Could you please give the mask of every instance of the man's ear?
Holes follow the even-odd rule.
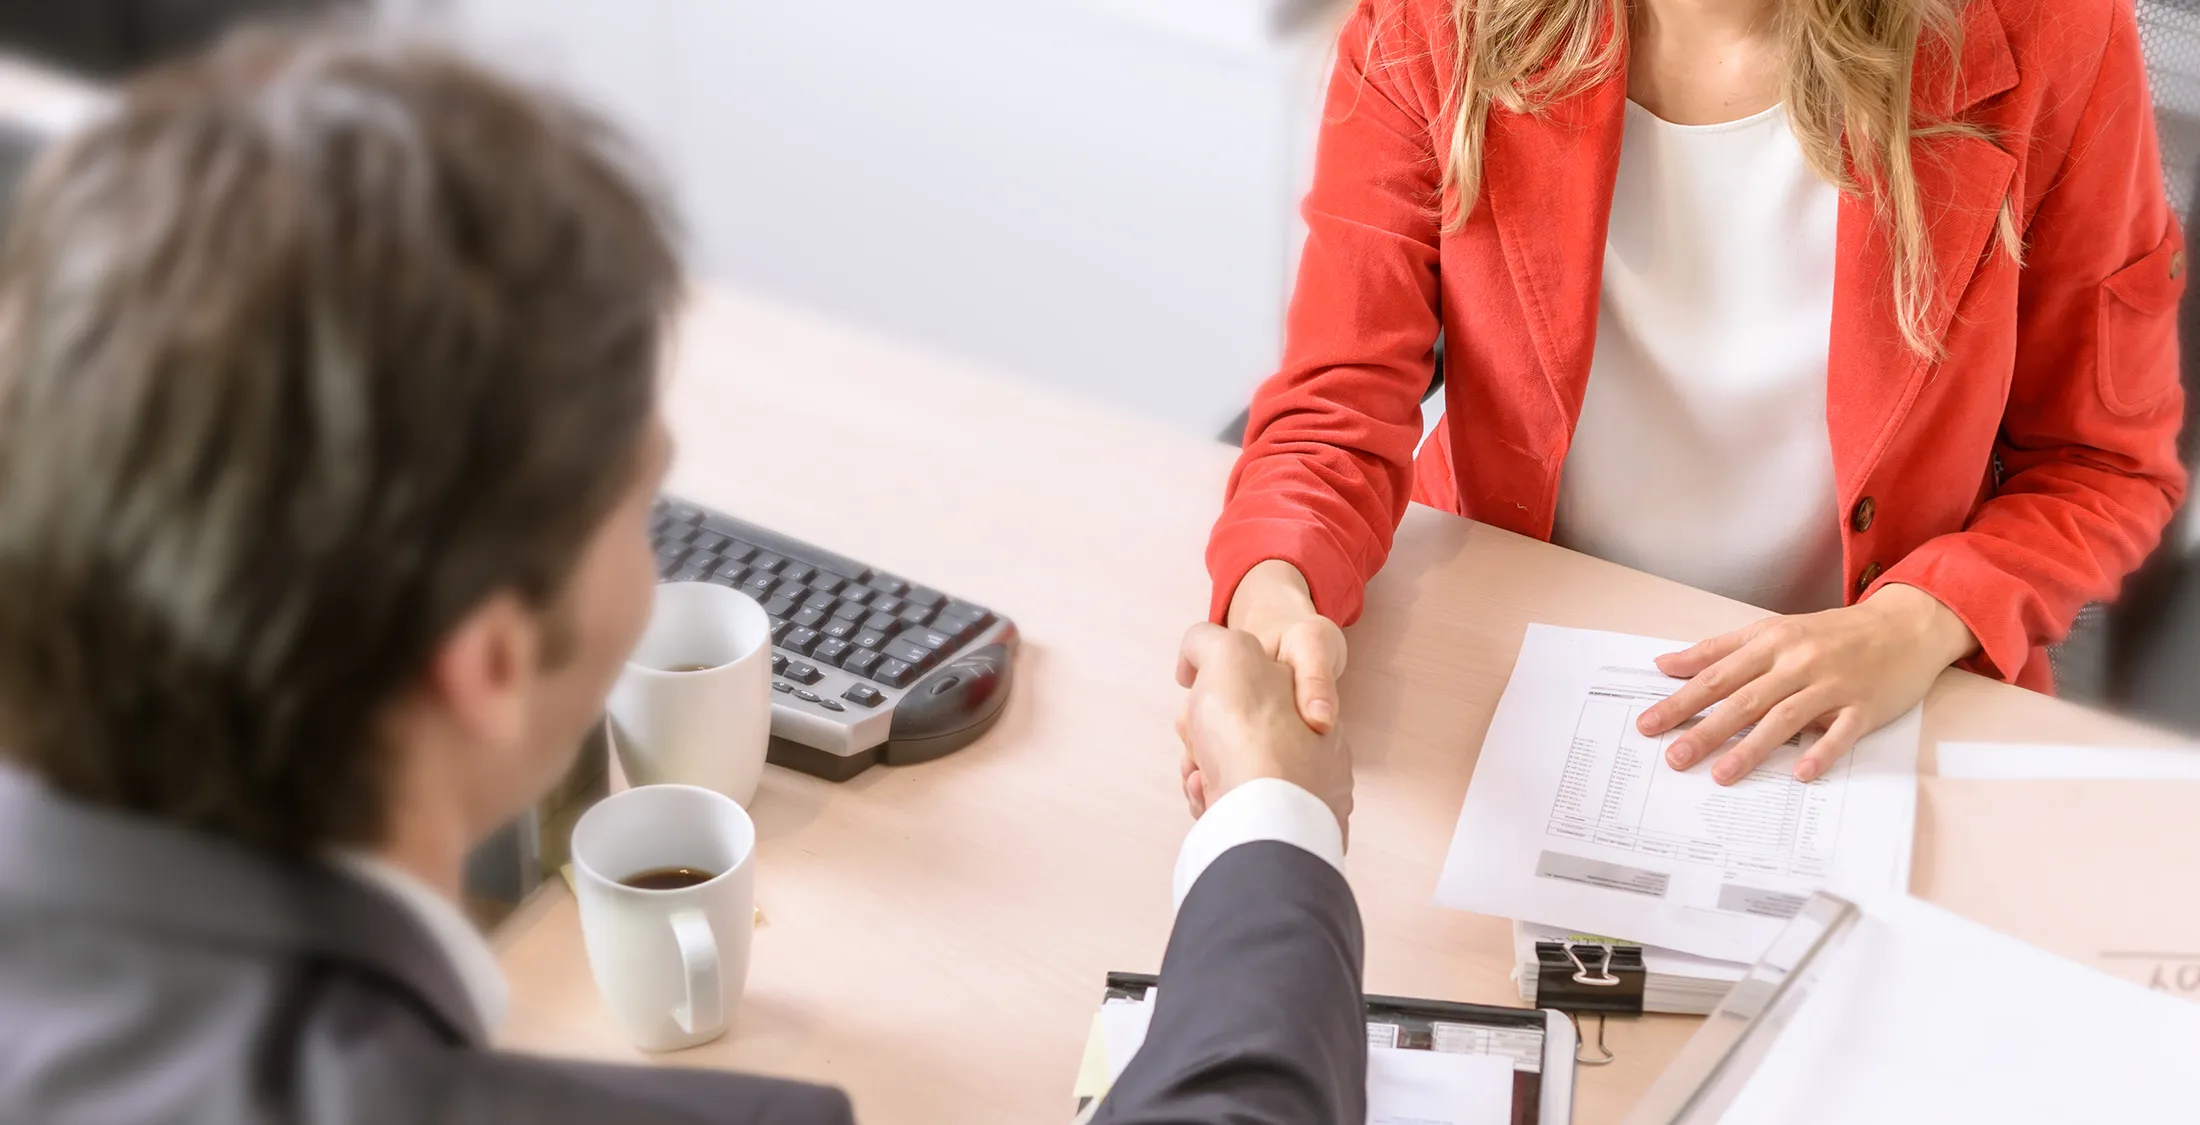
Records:
[[[509,747],[524,738],[528,726],[528,689],[538,672],[542,639],[539,619],[515,596],[505,591],[487,598],[449,632],[430,658],[423,684],[424,701],[444,713],[445,721],[473,743]]]

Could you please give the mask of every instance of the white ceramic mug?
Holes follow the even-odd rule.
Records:
[[[695,786],[659,785],[630,789],[604,799],[582,816],[572,836],[572,868],[587,956],[599,990],[624,1033],[635,1046],[648,1051],[676,1051],[714,1040],[729,1027],[745,986],[754,926],[755,826],[745,811],[725,795]],[[715,875],[707,881],[673,890],[648,890],[626,885],[628,878],[669,868],[686,868]]]
[[[609,698],[613,740],[624,774],[634,785],[685,784],[713,789],[745,805],[754,797],[765,764],[771,724],[770,620],[758,602],[737,590],[717,584],[690,582],[658,586],[650,620]]]

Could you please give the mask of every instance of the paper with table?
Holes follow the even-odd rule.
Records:
[[[1938,750],[1942,775],[1921,780],[1915,892],[1955,913],[2129,982],[2200,1003],[2200,873],[2200,749],[2041,746],[2020,744],[1941,743]]]
[[[1684,642],[1531,624],[1481,750],[1435,897],[1445,906],[1630,938],[1684,953],[1730,961],[1754,961],[1812,891],[1906,888],[1914,827],[1918,710],[1869,735],[1822,777],[1806,785],[1793,779],[1792,766],[1815,733],[1793,740],[1732,788],[1712,782],[1709,759],[1684,772],[1666,765],[1663,754],[1674,736],[1644,737],[1634,727],[1642,711],[1682,685],[1654,669],[1654,657],[1687,647]]]

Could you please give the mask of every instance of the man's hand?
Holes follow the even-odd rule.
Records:
[[[1232,789],[1256,778],[1277,777],[1307,790],[1330,807],[1344,829],[1352,807],[1352,761],[1340,735],[1334,728],[1318,734],[1301,719],[1294,692],[1294,670],[1270,657],[1258,639],[1245,632],[1200,623],[1188,632],[1182,646],[1177,679],[1192,691],[1177,727],[1185,749],[1183,768],[1186,795],[1195,818]]]
[[[1233,596],[1228,615],[1229,626],[1253,634],[1268,656],[1292,668],[1297,709],[1304,722],[1318,732],[1326,732],[1336,725],[1338,713],[1337,682],[1346,665],[1346,640],[1340,627],[1316,610],[1305,578],[1294,566],[1280,560],[1267,560],[1247,572]]]

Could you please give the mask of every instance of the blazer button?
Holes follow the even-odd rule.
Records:
[[[1857,533],[1869,532],[1875,518],[1876,506],[1874,498],[1866,495],[1856,504],[1852,512],[1850,523],[1853,530]]]
[[[2180,249],[2173,252],[2168,269],[2168,275],[2171,280],[2175,280],[2181,277],[2185,267],[2185,252]]]
[[[1859,576],[1856,587],[1857,594],[1861,596],[1884,571],[1880,564],[1874,562],[1867,565]]]

